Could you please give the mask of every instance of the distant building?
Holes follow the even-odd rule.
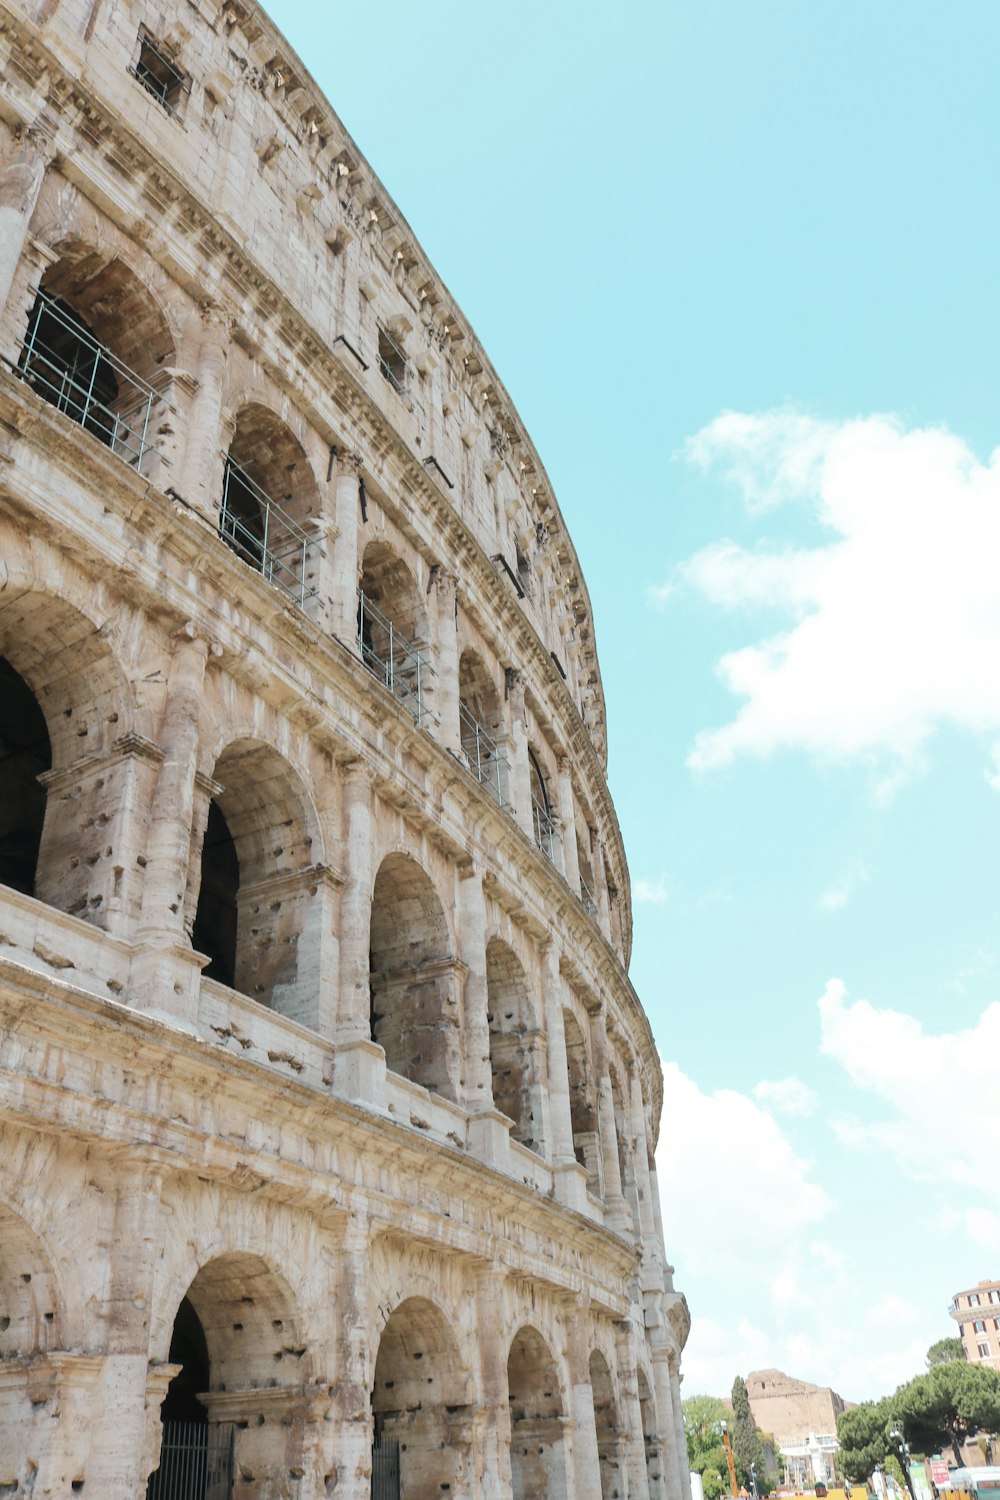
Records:
[[[835,1477],[835,1461],[838,1444],[836,1433],[837,1416],[849,1406],[833,1389],[795,1379],[776,1369],[766,1369],[749,1373],[746,1382],[751,1411],[759,1428],[773,1435],[776,1446],[785,1461],[787,1482],[796,1488],[808,1488],[817,1482],[828,1483]]]
[[[953,1298],[949,1308],[950,1315],[957,1323],[966,1358],[969,1362],[982,1364],[1000,1371],[1000,1280],[986,1280],[978,1283],[975,1288],[957,1293]]]

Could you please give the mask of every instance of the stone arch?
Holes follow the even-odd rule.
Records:
[[[372,1390],[373,1438],[373,1467],[380,1464],[380,1457],[398,1443],[402,1491],[408,1500],[440,1500],[441,1493],[466,1494],[470,1477],[471,1419],[468,1375],[461,1360],[459,1344],[452,1328],[436,1302],[416,1295],[399,1303],[385,1322],[379,1342]]]
[[[570,1112],[574,1151],[577,1161],[586,1168],[588,1190],[598,1198],[602,1192],[602,1175],[596,1102],[588,1053],[582,1029],[571,1011],[563,1010],[563,1021],[567,1062]]]
[[[490,790],[501,806],[508,802],[506,758],[502,741],[504,729],[501,701],[495,683],[480,655],[472,649],[462,651],[459,663],[459,707],[461,748],[466,762],[473,775]]]
[[[283,590],[300,600],[308,586],[308,523],[319,514],[319,493],[312,467],[299,440],[270,407],[251,400],[239,409],[226,459],[220,527],[222,537],[237,555]]]
[[[269,1500],[302,1464],[313,1361],[294,1294],[282,1273],[260,1254],[233,1249],[203,1263],[177,1306],[170,1334],[169,1364],[181,1366],[170,1382],[161,1406],[162,1442],[158,1463],[164,1479],[181,1460],[174,1457],[178,1437],[216,1460],[232,1445],[242,1493],[249,1500]],[[157,1481],[151,1481],[150,1494],[160,1493]],[[177,1424],[191,1424],[183,1433]]]
[[[511,1429],[512,1500],[532,1500],[542,1495],[548,1500],[566,1500],[567,1486],[564,1429],[565,1416],[559,1371],[547,1342],[533,1326],[525,1325],[516,1334],[511,1344],[507,1361],[508,1389]]]
[[[656,1410],[651,1384],[640,1364],[637,1370],[637,1390],[641,1421],[649,1500],[665,1500],[665,1481],[662,1451],[657,1431]]]
[[[530,1149],[538,1151],[540,1133],[541,1041],[534,1014],[527,978],[519,959],[510,946],[497,937],[491,937],[486,949],[487,1009],[493,1094],[495,1107],[513,1121],[512,1137]]]
[[[388,1069],[457,1103],[461,1093],[462,1058],[461,1015],[457,962],[443,905],[430,878],[412,856],[399,852],[387,855],[378,869],[373,890],[369,944],[370,956],[371,1038],[384,1048]]]
[[[590,1354],[589,1367],[603,1500],[616,1500],[623,1494],[622,1469],[618,1407],[608,1361],[598,1348]]]
[[[551,861],[556,861],[556,847],[559,837],[558,822],[542,757],[533,745],[529,745],[528,752],[530,793],[534,836],[536,843]]]
[[[6,849],[0,880],[52,906],[105,928],[114,928],[116,914],[138,905],[140,873],[131,844],[137,834],[126,814],[151,787],[155,766],[140,755],[128,732],[133,710],[131,689],[103,631],[79,609],[32,586],[11,583],[0,591],[0,733],[5,751],[0,767],[0,842]]]
[[[27,1221],[5,1203],[0,1202],[0,1423],[0,1475],[9,1483],[12,1478],[17,1494],[30,1493],[36,1480],[45,1487],[55,1482],[49,1463],[56,1458],[62,1429],[71,1423],[70,1413],[58,1399],[56,1365],[46,1369],[46,1357],[64,1348],[63,1301],[53,1264],[40,1237]],[[54,1423],[53,1414],[63,1419]]]
[[[40,1237],[21,1215],[5,1203],[0,1202],[0,1361],[28,1359],[63,1347],[63,1300],[53,1264]]]
[[[365,666],[410,710],[418,723],[427,709],[432,691],[429,659],[427,654],[428,626],[426,603],[409,568],[387,542],[375,539],[365,548],[361,567],[358,614],[359,645]]]
[[[308,790],[295,768],[269,744],[249,738],[232,741],[220,754],[214,768],[211,800],[203,793],[199,819],[202,842],[197,903],[193,913],[192,940],[196,949],[210,957],[207,973],[274,1010],[308,1024],[315,1024],[319,989],[319,932],[322,904],[318,894],[323,877],[318,820]]]
[[[142,279],[119,253],[108,254],[86,239],[71,235],[58,244],[59,257],[45,269],[29,318],[19,366],[23,376],[41,398],[62,411],[137,468],[152,445],[161,400],[168,390],[177,345],[163,308]]]

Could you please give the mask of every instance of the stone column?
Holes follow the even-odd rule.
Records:
[[[507,1348],[503,1340],[494,1336],[479,1338],[480,1380],[480,1396],[473,1428],[473,1454],[474,1494],[477,1500],[509,1500],[512,1489],[511,1462],[511,1428],[507,1366]],[[482,1330],[502,1328],[504,1276],[491,1270],[482,1274],[476,1289],[478,1327]]]
[[[582,1297],[568,1302],[565,1316],[566,1330],[566,1350],[571,1382],[570,1402],[574,1426],[573,1441],[573,1500],[602,1500],[602,1487],[593,1395],[590,1376],[590,1315],[588,1302]]]
[[[436,605],[437,676],[436,691],[439,718],[435,735],[444,747],[457,755],[461,754],[461,740],[459,710],[459,672],[457,622],[457,580],[453,574],[442,571],[436,575]]]
[[[464,984],[464,1106],[475,1114],[494,1109],[490,1053],[486,967],[486,910],[481,871],[470,866],[459,872],[457,911],[460,958],[466,969]]]
[[[595,882],[595,895],[598,911],[598,923],[601,931],[607,941],[611,942],[611,927],[608,891],[602,844],[599,838],[595,838],[593,848],[593,863]]]
[[[630,1226],[622,1185],[618,1147],[617,1123],[615,1118],[608,1057],[607,1018],[605,1006],[601,1004],[590,1016],[591,1051],[594,1069],[598,1109],[598,1120],[605,1191],[605,1201],[613,1227],[625,1234]]]
[[[560,970],[560,953],[554,942],[550,941],[543,950],[543,1005],[547,1037],[549,1128],[551,1160],[553,1171],[556,1201],[583,1212],[587,1202],[587,1173],[575,1157],[569,1095],[568,1065],[563,1020],[563,982]]]
[[[581,882],[576,833],[575,807],[570,760],[567,755],[560,755],[557,764],[557,790],[562,839],[564,875],[574,893],[581,894]]]
[[[330,1469],[335,1481],[331,1489],[345,1500],[370,1500],[372,1428],[370,1395],[374,1371],[375,1351],[368,1346],[371,1331],[366,1289],[368,1283],[369,1231],[363,1204],[353,1207],[336,1257],[333,1302],[337,1324],[337,1382],[334,1399],[335,1422],[327,1444],[332,1448]]]
[[[359,486],[362,462],[359,454],[340,454],[337,459],[334,505],[334,521],[336,534],[331,579],[331,630],[339,640],[357,654],[359,650],[358,633],[358,593],[361,557],[360,536],[360,509]]]
[[[671,1384],[667,1348],[652,1348],[654,1388],[657,1414],[657,1431],[662,1447],[668,1500],[682,1500],[690,1494],[690,1480],[688,1475],[688,1488],[685,1492],[681,1469],[688,1473],[686,1437],[679,1449],[677,1438],[678,1429],[674,1414],[674,1401]]]
[[[199,310],[198,321],[190,336],[197,340],[196,389],[188,409],[187,429],[176,487],[178,494],[214,529],[218,528],[223,491],[225,434],[223,417],[226,373],[232,326],[230,316],[216,304],[206,302]]]
[[[515,817],[518,824],[532,842],[534,842],[534,830],[532,813],[526,715],[523,677],[518,672],[508,668],[506,676],[506,689],[510,713],[510,796]]]
[[[44,132],[36,128],[26,129],[22,126],[16,129],[13,152],[0,170],[0,313],[6,308],[28,235],[29,225],[37,203],[46,170],[55,153],[54,143]]]
[[[212,649],[189,622],[175,637],[175,645],[168,671],[166,698],[159,736],[163,755],[149,812],[145,875],[132,980],[132,1000],[139,1008],[165,1011],[173,1020],[194,1025],[200,964],[191,950],[184,931],[185,897],[192,871],[189,867],[202,702],[207,659]],[[187,984],[177,974],[178,961],[187,966]]]
[[[686,1436],[684,1429],[680,1389],[679,1356],[672,1352],[668,1365],[676,1439],[681,1500],[692,1500],[690,1477],[690,1468],[687,1458]]]
[[[628,1479],[628,1500],[651,1500],[646,1460],[645,1441],[637,1381],[635,1343],[637,1335],[635,1325],[630,1322],[619,1328],[617,1339],[618,1369],[622,1408],[621,1412],[623,1457]]]
[[[342,772],[343,867],[345,877],[340,899],[340,979],[335,1042],[334,1089],[346,1097],[370,1103],[380,1103],[384,1097],[385,1065],[383,1050],[371,1039],[370,976],[370,930],[373,887],[371,788],[370,772],[362,761],[353,761]]]

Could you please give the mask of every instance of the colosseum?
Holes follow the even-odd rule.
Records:
[[[249,0],[26,0],[0,17],[0,1496],[111,1500],[442,1500],[690,1500],[678,1368],[689,1319],[665,1255],[654,1162],[663,1081],[648,1022],[627,977],[631,938],[629,874],[606,778],[604,703],[586,584],[543,466],[489,359],[383,187],[280,32]]]

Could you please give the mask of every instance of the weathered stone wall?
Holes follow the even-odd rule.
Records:
[[[147,11],[40,0],[0,14],[0,730],[0,1477],[12,1495],[139,1497],[181,1419],[234,1435],[238,1500],[368,1495],[374,1443],[398,1439],[406,1495],[688,1498],[677,1370],[688,1319],[664,1253],[653,1163],[662,1083],[649,1027],[626,977],[630,937],[627,869],[604,775],[603,702],[585,586],[542,467],[487,359],[379,184],[267,17],[234,3]],[[553,837],[533,818],[530,747],[545,777]],[[162,100],[134,76],[153,61],[181,78]]]

